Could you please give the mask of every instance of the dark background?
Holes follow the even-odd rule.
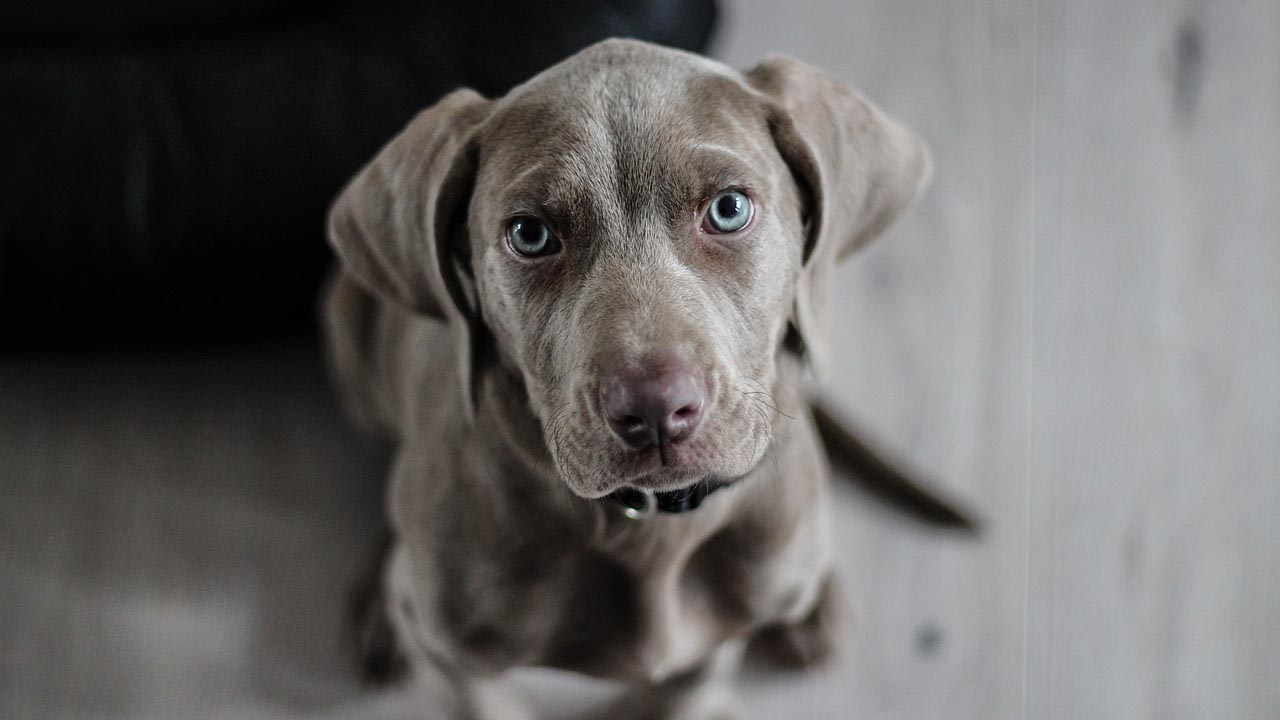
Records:
[[[196,343],[303,332],[312,324],[317,283],[330,258],[323,237],[324,211],[343,183],[415,114],[449,90],[466,85],[492,97],[595,40],[626,35],[693,50],[705,49],[716,17],[712,1],[630,0],[552,2],[298,2],[291,0],[100,4],[62,1],[0,6],[0,348]]]

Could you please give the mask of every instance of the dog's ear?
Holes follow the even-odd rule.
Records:
[[[827,364],[829,336],[826,290],[828,268],[883,232],[907,207],[929,178],[931,167],[927,149],[913,133],[886,116],[852,89],[816,68],[790,58],[774,57],[764,61],[744,74],[749,85],[762,94],[774,142],[800,187],[806,213],[802,273],[798,281],[793,324],[813,369],[821,376]]]
[[[470,90],[457,90],[417,116],[364,167],[334,201],[328,216],[328,237],[345,270],[364,287],[382,298],[448,323],[454,336],[466,414],[473,414],[473,365],[479,318],[467,261],[467,208],[476,169],[475,130],[488,114],[491,102]]]

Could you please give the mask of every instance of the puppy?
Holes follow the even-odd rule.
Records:
[[[827,469],[802,392],[806,370],[822,371],[828,348],[827,278],[831,266],[878,235],[903,211],[929,174],[927,154],[915,136],[844,85],[799,61],[773,57],[743,74],[701,57],[640,42],[613,40],[592,46],[493,101],[460,89],[419,115],[340,193],[329,215],[329,238],[341,262],[324,307],[330,357],[346,406],[362,424],[397,441],[387,503],[394,540],[385,566],[380,604],[400,650],[430,689],[431,717],[496,719],[532,717],[502,679],[511,667],[547,665],[620,681],[632,688],[605,717],[699,718],[736,716],[728,685],[747,640],[766,635],[811,661],[830,647],[835,601],[827,536]]]

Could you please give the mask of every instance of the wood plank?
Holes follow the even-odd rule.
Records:
[[[736,66],[746,67],[768,53],[783,52],[828,69],[920,133],[931,146],[937,171],[932,186],[902,224],[840,269],[834,283],[836,371],[826,386],[862,424],[948,490],[973,500],[990,521],[978,543],[920,530],[858,497],[843,497],[836,530],[857,624],[846,659],[821,679],[770,681],[750,699],[757,717],[1011,718],[1021,716],[1026,555],[1027,372],[1030,349],[1029,314],[1034,98],[1034,13],[1030,4],[830,2],[786,3],[742,2],[730,4],[721,54]]]
[[[1280,716],[1280,696],[1271,677],[1280,660],[1280,592],[1276,571],[1280,457],[1280,221],[1274,189],[1280,172],[1280,11],[1274,3],[1083,3],[1043,8],[1040,23],[1034,334],[1032,566],[1038,569],[1029,599],[1033,614],[1032,661],[1032,717],[1176,718]]]

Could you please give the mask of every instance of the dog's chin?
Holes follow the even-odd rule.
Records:
[[[655,492],[663,492],[684,489],[704,480],[732,480],[744,475],[759,462],[759,458],[743,458],[744,462],[735,464],[731,467],[721,462],[709,462],[705,452],[693,447],[674,446],[661,450],[655,448],[639,453],[631,453],[612,460],[607,468],[595,468],[590,474],[573,472],[567,467],[560,467],[562,477],[573,492],[583,498],[596,499],[608,495],[621,488],[628,487]]]

